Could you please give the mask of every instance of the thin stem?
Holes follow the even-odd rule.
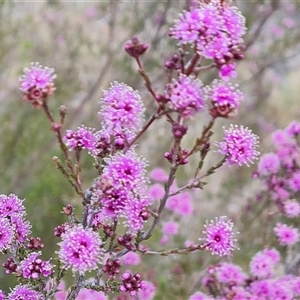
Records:
[[[155,120],[158,116],[161,110],[161,108],[158,108],[150,117],[144,126],[141,130],[131,142],[127,145],[126,149],[124,149],[124,152],[126,152],[133,144],[137,142],[138,139],[142,136]]]
[[[142,250],[138,249],[138,251],[144,254],[149,255],[156,255],[167,256],[171,254],[188,254],[188,253],[200,250],[206,250],[206,248],[202,245],[195,245],[187,248],[179,249],[175,248],[175,249],[164,250],[158,251],[146,250]]]
[[[67,300],[75,300],[77,296],[78,295],[81,288],[81,286],[84,280],[84,276],[83,275],[79,275],[79,277],[74,281],[73,286],[71,290],[66,299]]]
[[[221,160],[220,160],[217,164],[213,166],[204,174],[195,178],[193,181],[186,185],[180,188],[174,192],[169,195],[169,197],[176,195],[183,191],[183,190],[193,188],[197,186],[200,182],[200,180],[204,178],[209,176],[214,173],[214,171],[222,166],[225,162],[227,158],[226,156]]]
[[[190,62],[188,62],[185,68],[186,71],[183,73],[186,74],[187,76],[191,75],[199,62],[201,58],[201,56],[197,53],[196,53],[193,58],[192,58]]]
[[[76,183],[77,188],[75,189],[78,194],[83,198],[84,198],[84,196],[82,192],[82,188],[81,184],[80,179],[74,168],[72,164],[72,162],[69,156],[68,150],[65,144],[64,144],[61,132],[61,128],[57,128],[59,129],[55,129],[56,136],[61,150],[62,151],[68,167],[71,173],[71,177],[73,177]],[[46,115],[51,122],[52,124],[56,123],[54,118],[49,108],[47,103],[47,99],[44,99],[43,104],[43,109]]]

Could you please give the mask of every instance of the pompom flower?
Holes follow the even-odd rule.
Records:
[[[240,57],[234,52],[234,49],[238,48],[233,46],[239,46],[243,41],[242,37],[245,33],[246,29],[245,24],[245,19],[236,7],[229,5],[220,5],[219,1],[211,1],[207,3],[201,2],[198,9],[196,8],[190,11],[185,11],[180,15],[180,19],[176,21],[174,26],[169,30],[169,35],[175,39],[180,45],[185,44],[190,44],[193,48],[196,43],[198,54],[207,58],[214,59],[216,60],[218,64],[224,65],[233,58],[239,59]]]
[[[147,281],[143,281],[142,288],[138,291],[137,296],[138,294],[139,299],[147,300],[151,300],[154,299],[155,293],[156,293],[156,289],[155,285],[151,282]]]
[[[202,87],[202,82],[198,79],[191,76],[188,76],[181,74],[178,79],[179,80],[173,79],[172,83],[167,85],[165,92],[165,97],[170,100],[170,108],[178,112],[182,113],[183,116],[188,117],[192,115],[193,113],[198,112],[203,110],[204,106],[204,93]]]
[[[16,235],[16,240],[21,243],[25,241],[28,237],[31,232],[31,226],[29,221],[24,219],[22,216],[18,215],[14,215],[10,217],[11,221],[11,223],[15,231]]]
[[[168,180],[168,176],[164,169],[158,167],[156,168],[155,168],[151,171],[150,176],[151,179],[161,182],[164,182]]]
[[[42,300],[45,298],[43,294],[32,289],[32,287],[28,285],[25,285],[19,284],[9,293],[8,298],[10,300]]]
[[[128,130],[134,132],[136,132],[140,130],[142,126],[144,113],[145,109],[142,101],[140,95],[129,86],[123,83],[113,82],[108,90],[104,92],[102,100],[102,108],[100,113],[103,119],[102,120],[104,127],[108,128],[112,130]]]
[[[76,300],[106,300],[108,299],[103,292],[100,291],[98,292],[94,290],[88,289],[83,288],[85,289],[81,289],[77,297],[76,296]]]
[[[248,166],[258,157],[259,153],[256,149],[258,145],[258,136],[254,135],[251,130],[245,127],[231,124],[230,129],[224,129],[225,134],[222,142],[216,142],[216,146],[220,149],[217,150],[222,154],[227,156],[227,162],[231,165],[238,165],[240,166],[244,164]]]
[[[38,258],[41,254],[41,252],[34,252],[29,254],[27,258],[21,262],[21,264],[20,268],[22,272],[24,278],[33,279],[37,279],[41,276],[47,277],[52,274],[52,270],[53,268],[52,264],[48,261],[43,261],[42,259]]]
[[[0,216],[10,217],[14,215],[20,215],[24,216],[25,214],[25,208],[23,204],[23,201],[25,200],[20,200],[16,195],[12,194],[8,195],[0,195]]]
[[[81,226],[77,226],[68,229],[62,236],[62,241],[59,243],[60,249],[58,253],[59,258],[66,268],[72,268],[73,273],[78,272],[81,274],[96,269],[99,263],[101,263],[101,247],[102,242],[98,234],[90,229],[86,229]]]
[[[237,89],[238,85],[233,85],[224,81],[214,80],[211,86],[207,86],[205,89],[206,94],[206,98],[212,103],[212,107],[210,110],[210,114],[214,117],[222,117],[227,118],[236,114],[238,109],[239,109],[240,105],[244,98],[244,94],[241,91]]]
[[[141,262],[141,258],[140,257],[137,253],[133,252],[129,252],[123,256],[122,259],[122,263],[125,265],[137,265]]]
[[[214,220],[216,221],[211,221],[205,225],[205,229],[203,232],[206,237],[204,238],[200,238],[199,240],[204,242],[203,246],[208,250],[214,255],[223,256],[229,256],[233,250],[237,248],[235,244],[236,240],[234,237],[235,234],[233,230],[234,225],[232,221],[228,220],[226,216],[223,216]]]
[[[297,229],[293,227],[289,226],[285,224],[278,223],[274,228],[274,231],[281,245],[292,245],[299,241],[299,233]]]
[[[36,62],[31,64],[31,68],[24,68],[24,75],[20,76],[19,80],[20,82],[20,89],[24,94],[24,100],[29,101],[36,107],[40,107],[43,102],[43,98],[44,98],[52,94],[55,90],[53,81],[57,77],[54,73],[54,68],[44,67]]]
[[[53,85],[53,80],[57,77],[54,73],[54,68],[44,67],[37,62],[32,62],[30,68],[25,68],[24,71],[25,74],[20,77],[19,79],[21,83],[20,89],[24,92],[28,92],[31,88],[37,88],[41,90],[42,91],[47,91],[48,87]]]
[[[217,272],[217,278],[220,283],[240,285],[244,282],[247,276],[246,275],[239,266],[233,264],[227,263],[222,263],[220,267],[218,267]]]
[[[300,214],[300,207],[299,203],[295,200],[289,200],[284,203],[284,211],[286,216],[290,218],[298,217]]]
[[[260,175],[266,175],[275,174],[279,171],[280,165],[280,160],[277,154],[273,153],[268,153],[261,156],[258,166],[258,171]]]
[[[109,183],[105,191],[101,186],[96,192],[96,198],[98,197],[101,202],[102,209],[100,213],[103,220],[111,221],[113,218],[120,217],[126,218],[124,224],[129,228],[130,233],[135,233],[139,230],[142,229],[144,221],[148,219],[149,215],[147,211],[147,208],[151,203],[148,190],[148,181],[145,176],[145,168],[147,164],[145,160],[137,155],[134,151],[128,151],[125,153],[119,153],[105,160],[107,164],[103,170],[102,179]]]
[[[152,185],[151,185],[149,189],[149,194],[152,200],[158,200],[162,198],[164,196],[165,192],[164,188],[161,184],[157,183]]]
[[[262,252],[258,252],[252,259],[250,263],[250,270],[251,274],[258,277],[263,279],[268,278],[270,278],[274,273],[274,266],[275,264],[271,257],[267,255]]]
[[[237,77],[236,67],[236,63],[231,63],[229,64],[225,64],[220,67],[219,72],[219,76],[222,80],[227,81],[231,80],[229,79]]]
[[[14,238],[14,230],[10,224],[9,220],[6,218],[0,217],[0,252],[2,252],[8,248],[12,242]]]
[[[163,229],[162,230],[165,235],[176,235],[178,232],[179,228],[179,224],[176,222],[170,221],[168,222],[163,225]]]
[[[298,171],[293,174],[293,175],[289,180],[289,184],[292,190],[296,192],[299,191],[300,191],[300,171]]]
[[[187,299],[189,300],[210,300],[214,299],[210,297],[201,292],[197,291],[199,292],[196,292]]]
[[[0,300],[5,300],[6,296],[5,294],[1,289],[0,291]]]
[[[68,130],[67,130],[63,140],[67,146],[70,150],[77,150],[86,149],[90,151],[96,150],[95,149],[95,145],[96,139],[93,128],[92,130],[83,126],[80,126],[76,131]]]

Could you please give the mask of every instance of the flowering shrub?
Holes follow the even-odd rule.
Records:
[[[248,166],[258,159],[258,137],[248,128],[242,125],[231,124],[224,127],[223,140],[212,143],[213,129],[221,117],[226,121],[236,116],[243,104],[244,96],[237,86],[228,82],[237,76],[237,62],[243,60],[245,48],[243,38],[246,31],[245,19],[237,8],[227,1],[222,0],[202,1],[183,13],[170,29],[169,36],[177,42],[178,49],[164,65],[166,73],[163,91],[156,91],[144,67],[142,58],[149,47],[134,37],[124,45],[124,50],[136,62],[138,70],[153,101],[154,110],[145,122],[145,106],[140,94],[127,84],[114,81],[103,94],[98,113],[102,122],[99,127],[89,128],[83,125],[74,130],[66,128],[67,106],[59,107],[59,119],[52,111],[49,104],[56,89],[54,69],[33,62],[20,78],[20,88],[24,100],[44,112],[56,137],[63,157],[52,157],[56,167],[74,190],[81,205],[81,216],[79,219],[73,206],[69,203],[62,209],[67,221],[54,228],[54,234],[58,239],[58,250],[49,261],[41,258],[43,246],[41,238],[31,236],[31,225],[27,219],[23,200],[13,194],[0,196],[0,250],[7,258],[3,264],[6,274],[13,274],[20,282],[6,295],[0,290],[0,299],[108,299],[108,294],[117,299],[154,299],[156,285],[126,267],[142,264],[144,255],[167,256],[173,254],[187,254],[197,251],[207,252],[212,256],[222,257],[222,261],[206,270],[202,282],[202,291],[196,292],[188,299],[294,299],[299,296],[299,277],[295,275],[276,276],[275,268],[279,265],[281,254],[274,248],[262,248],[251,260],[248,274],[237,265],[223,261],[232,255],[238,247],[238,233],[230,217],[220,216],[213,220],[207,220],[197,241],[186,240],[181,248],[168,249],[168,243],[181,229],[179,222],[180,217],[192,215],[193,209],[192,192],[205,187],[205,179],[224,166],[235,167]],[[295,122],[284,131],[276,131],[272,137],[277,153],[263,154],[254,177],[262,179],[280,212],[290,219],[300,215],[300,206],[296,200],[300,187],[298,160],[299,155],[297,138],[300,126]],[[168,170],[149,165],[146,159],[139,154],[139,140],[157,120],[165,120],[173,139],[170,150],[160,155],[170,164]],[[272,228],[279,245],[284,247],[295,244],[299,239],[298,229],[279,220]],[[190,120],[209,115],[210,120],[196,138],[191,148],[184,148],[183,141],[190,129]],[[98,174],[92,183],[85,183],[82,168],[82,158],[86,151],[94,163],[90,165]],[[194,176],[183,185],[178,187],[176,177],[185,164],[195,169]],[[160,225],[163,236],[160,241],[165,250],[159,250],[145,244],[156,232]],[[205,84],[200,79],[202,74],[216,68],[219,78]],[[215,163],[206,168],[208,153],[214,151]],[[174,213],[172,220],[163,221],[162,215],[168,211]],[[197,166],[190,164],[191,158],[199,155]],[[74,282],[68,286],[67,281],[70,272]]]

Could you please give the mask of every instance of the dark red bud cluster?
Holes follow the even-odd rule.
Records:
[[[133,237],[134,236],[130,234],[126,234],[122,236],[119,236],[117,239],[117,240],[119,244],[123,246],[127,249],[131,251],[135,250],[135,246],[132,243]]]
[[[133,275],[131,273],[127,272],[126,272],[121,276],[122,282],[120,289],[123,292],[129,292],[130,295],[133,296],[138,292],[138,290],[142,288],[142,284],[141,275],[138,273],[137,273]]]
[[[63,206],[63,213],[68,216],[72,215],[73,211],[73,206],[71,204],[67,204],[64,208]]]
[[[36,238],[32,237],[29,239],[29,243],[27,244],[27,248],[31,250],[39,250],[43,248],[44,248],[44,245],[45,244],[41,243],[41,238],[39,237]]]
[[[140,43],[140,42],[137,37],[133,37],[132,39],[125,44],[124,48],[125,50],[131,57],[138,58],[145,53],[149,46],[148,45],[144,43]]]
[[[176,123],[173,123],[172,128],[172,132],[175,139],[180,140],[181,140],[186,133],[187,133],[188,127],[189,126],[182,125],[178,123],[174,122]]]
[[[62,237],[60,236],[66,232],[67,223],[63,223],[65,224],[59,225],[56,227],[55,227],[54,231],[54,235],[58,237]]]
[[[115,278],[116,275],[119,274],[120,271],[121,261],[118,259],[114,260],[107,260],[107,261],[103,267],[102,266],[102,271],[107,274],[108,278],[111,279]]]
[[[164,65],[166,69],[171,70],[179,70],[181,68],[180,59],[178,55],[176,54],[174,54],[170,60],[166,61]]]
[[[17,264],[15,264],[12,258],[8,258],[7,261],[2,264],[2,266],[6,269],[5,273],[8,274],[10,274],[17,271]]]
[[[170,152],[165,152],[164,156],[170,163],[174,163],[177,165],[184,165],[188,163],[188,158],[186,158],[186,157],[189,152],[187,149],[179,150],[177,150],[174,154],[175,150],[172,148]],[[175,161],[173,161],[173,157],[175,154]]]
[[[245,49],[245,45],[241,44],[239,45],[235,45],[230,48],[229,52],[224,55],[221,57],[215,58],[215,62],[218,68],[219,68],[226,64],[231,62],[233,60],[243,60],[245,56],[244,53]]]

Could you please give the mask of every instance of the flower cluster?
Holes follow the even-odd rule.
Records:
[[[23,205],[23,200],[20,200],[14,193],[9,195],[0,195],[0,252],[10,247],[13,242],[16,241],[21,243],[24,242],[30,233],[30,227],[29,221],[25,220],[25,208]]]
[[[220,69],[220,76],[226,79],[230,76],[236,76],[234,60],[238,60],[243,59],[243,36],[246,32],[245,19],[236,7],[228,4],[227,1],[214,0],[206,2],[200,2],[199,7],[189,11],[184,11],[180,16],[180,18],[170,30],[169,35],[179,42],[179,44],[189,44],[195,48],[198,54],[209,59],[213,59]]]
[[[221,263],[209,268],[206,276],[204,277],[203,282],[204,286],[210,291],[214,291],[215,298],[211,298],[210,296],[200,292],[197,292],[190,297],[189,300],[200,299],[206,300],[211,299],[219,299],[218,296],[223,295],[227,299],[238,300],[251,299],[255,300],[262,299],[268,300],[279,299],[298,299],[300,292],[299,285],[300,281],[300,277],[290,275],[279,277],[275,277],[275,269],[278,265],[280,261],[280,253],[274,248],[270,249],[267,248],[255,254],[250,263],[249,267],[250,271],[248,276],[240,267],[231,263]]]
[[[211,85],[206,87],[205,90],[206,94],[206,98],[211,102],[212,106],[210,110],[210,114],[214,117],[227,117],[232,116],[236,114],[239,107],[244,98],[243,93],[236,88],[238,87],[224,81],[216,80]]]
[[[98,233],[94,232],[90,229],[83,228],[81,225],[78,225],[67,229],[65,233],[61,235],[62,240],[59,244],[60,248],[58,252],[59,259],[65,266],[65,268],[72,268],[73,273],[78,272],[79,274],[83,274],[88,271],[95,270],[100,262],[101,264],[101,248],[102,242],[100,237]]]
[[[216,219],[215,221],[211,221],[205,225],[205,229],[203,232],[206,237],[204,238],[200,238],[200,241],[204,241],[203,246],[210,251],[213,255],[224,256],[229,256],[233,250],[237,248],[236,243],[237,240],[234,238],[235,232],[234,234],[233,228],[234,224],[224,216]]]
[[[67,130],[65,135],[64,140],[65,143],[70,150],[77,150],[86,149],[92,152],[95,148],[96,139],[95,134],[93,129],[89,129],[84,126],[80,126],[76,131],[68,130]]]
[[[102,100],[102,108],[100,114],[102,117],[102,123],[103,127],[108,129],[114,132],[116,130],[136,132],[140,130],[143,122],[143,117],[145,109],[142,101],[140,95],[129,86],[123,83],[113,82],[108,90],[104,92]]]
[[[181,74],[177,80],[173,79],[173,83],[166,85],[165,95],[166,99],[170,100],[170,106],[173,110],[181,113],[185,117],[191,116],[194,112],[198,112],[204,109],[204,95],[202,87],[202,82],[198,79],[188,76]]]
[[[285,129],[279,129],[272,133],[272,142],[274,146],[274,151],[265,154],[261,156],[257,169],[255,173],[255,177],[261,180],[273,203],[284,217],[291,219],[300,216],[300,207],[298,194],[300,190],[300,162],[299,158],[300,148],[297,139],[300,133],[300,123],[296,121],[292,121]],[[281,245],[291,245],[299,241],[299,232],[295,227],[280,223],[277,223],[273,230]]]
[[[102,219],[110,222],[116,218],[121,217],[125,218],[125,224],[131,233],[135,233],[139,230],[142,229],[144,221],[148,219],[147,207],[149,206],[150,201],[145,173],[146,162],[133,151],[127,151],[126,154],[117,153],[117,154],[106,159],[106,165],[103,170],[98,187],[94,196],[96,202],[101,206],[101,210],[98,214],[102,215]],[[106,184],[101,184],[101,180],[105,179]]]
[[[231,165],[244,165],[242,164],[248,165],[254,161],[258,157],[259,153],[256,149],[258,144],[258,136],[254,135],[251,130],[243,126],[231,125],[229,129],[224,129],[225,134],[222,142],[216,142],[216,146],[218,147],[218,151],[222,154],[226,156],[227,162]]]
[[[41,252],[34,252],[30,254],[29,255],[29,256],[21,262],[20,268],[22,272],[24,278],[33,279],[38,279],[41,275],[47,278],[50,274],[51,276],[53,266],[51,265],[49,261],[43,261],[42,259],[38,258],[41,254]]]
[[[53,93],[55,89],[53,82],[56,77],[54,73],[54,68],[44,67],[36,62],[31,64],[31,68],[25,68],[23,73],[26,73],[19,78],[20,82],[20,89],[23,93],[23,99],[32,103],[33,106],[37,107],[41,107],[45,99]]]

